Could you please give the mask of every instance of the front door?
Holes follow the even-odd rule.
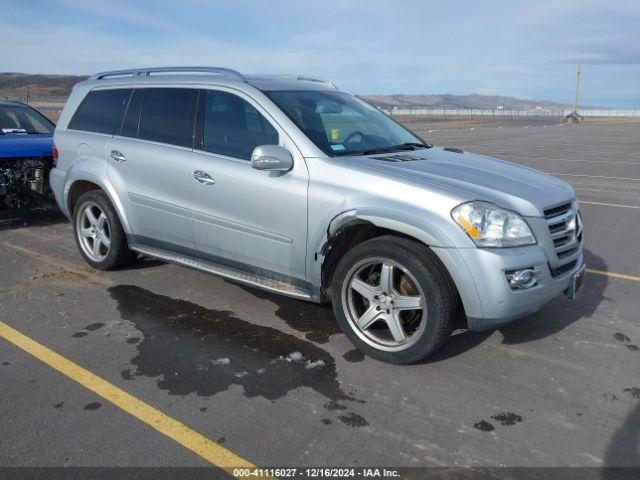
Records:
[[[307,197],[308,173],[305,162],[293,143],[260,106],[250,98],[223,90],[204,90],[200,97],[196,136],[196,146],[189,163],[189,185],[196,248],[206,257],[229,266],[268,276],[274,273],[304,280],[305,274],[307,223]],[[294,158],[294,168],[288,172],[272,172],[253,169],[250,162],[251,153],[257,145],[282,145],[291,152]]]

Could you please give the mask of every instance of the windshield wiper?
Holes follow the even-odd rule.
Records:
[[[416,142],[408,142],[401,145],[407,145],[416,147],[421,148],[432,148],[433,146],[434,145],[424,143]]]
[[[386,147],[382,147],[374,149],[366,150],[360,153],[363,155],[368,155],[382,153],[388,153],[398,151],[407,151],[414,150],[418,148],[431,148],[432,145],[416,142],[408,142],[402,144]]]

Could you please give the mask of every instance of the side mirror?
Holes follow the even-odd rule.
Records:
[[[251,156],[251,164],[254,169],[272,171],[281,171],[285,172],[291,170],[293,167],[293,158],[290,152],[281,146],[275,145],[263,145],[255,147]]]

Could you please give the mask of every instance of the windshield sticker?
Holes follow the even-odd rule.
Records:
[[[341,144],[334,144],[330,145],[331,149],[335,151],[341,151],[345,150],[345,146]]]

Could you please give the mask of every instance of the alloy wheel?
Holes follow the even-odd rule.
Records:
[[[347,319],[355,332],[363,341],[376,348],[387,351],[403,350],[417,341],[427,322],[427,305],[425,295],[413,274],[403,266],[389,258],[369,258],[360,261],[352,267],[346,276],[342,291],[342,303]]]
[[[82,210],[77,217],[76,232],[81,248],[87,257],[95,262],[101,262],[108,256],[111,244],[109,223],[105,214],[99,205],[93,202],[87,202],[82,206]]]

